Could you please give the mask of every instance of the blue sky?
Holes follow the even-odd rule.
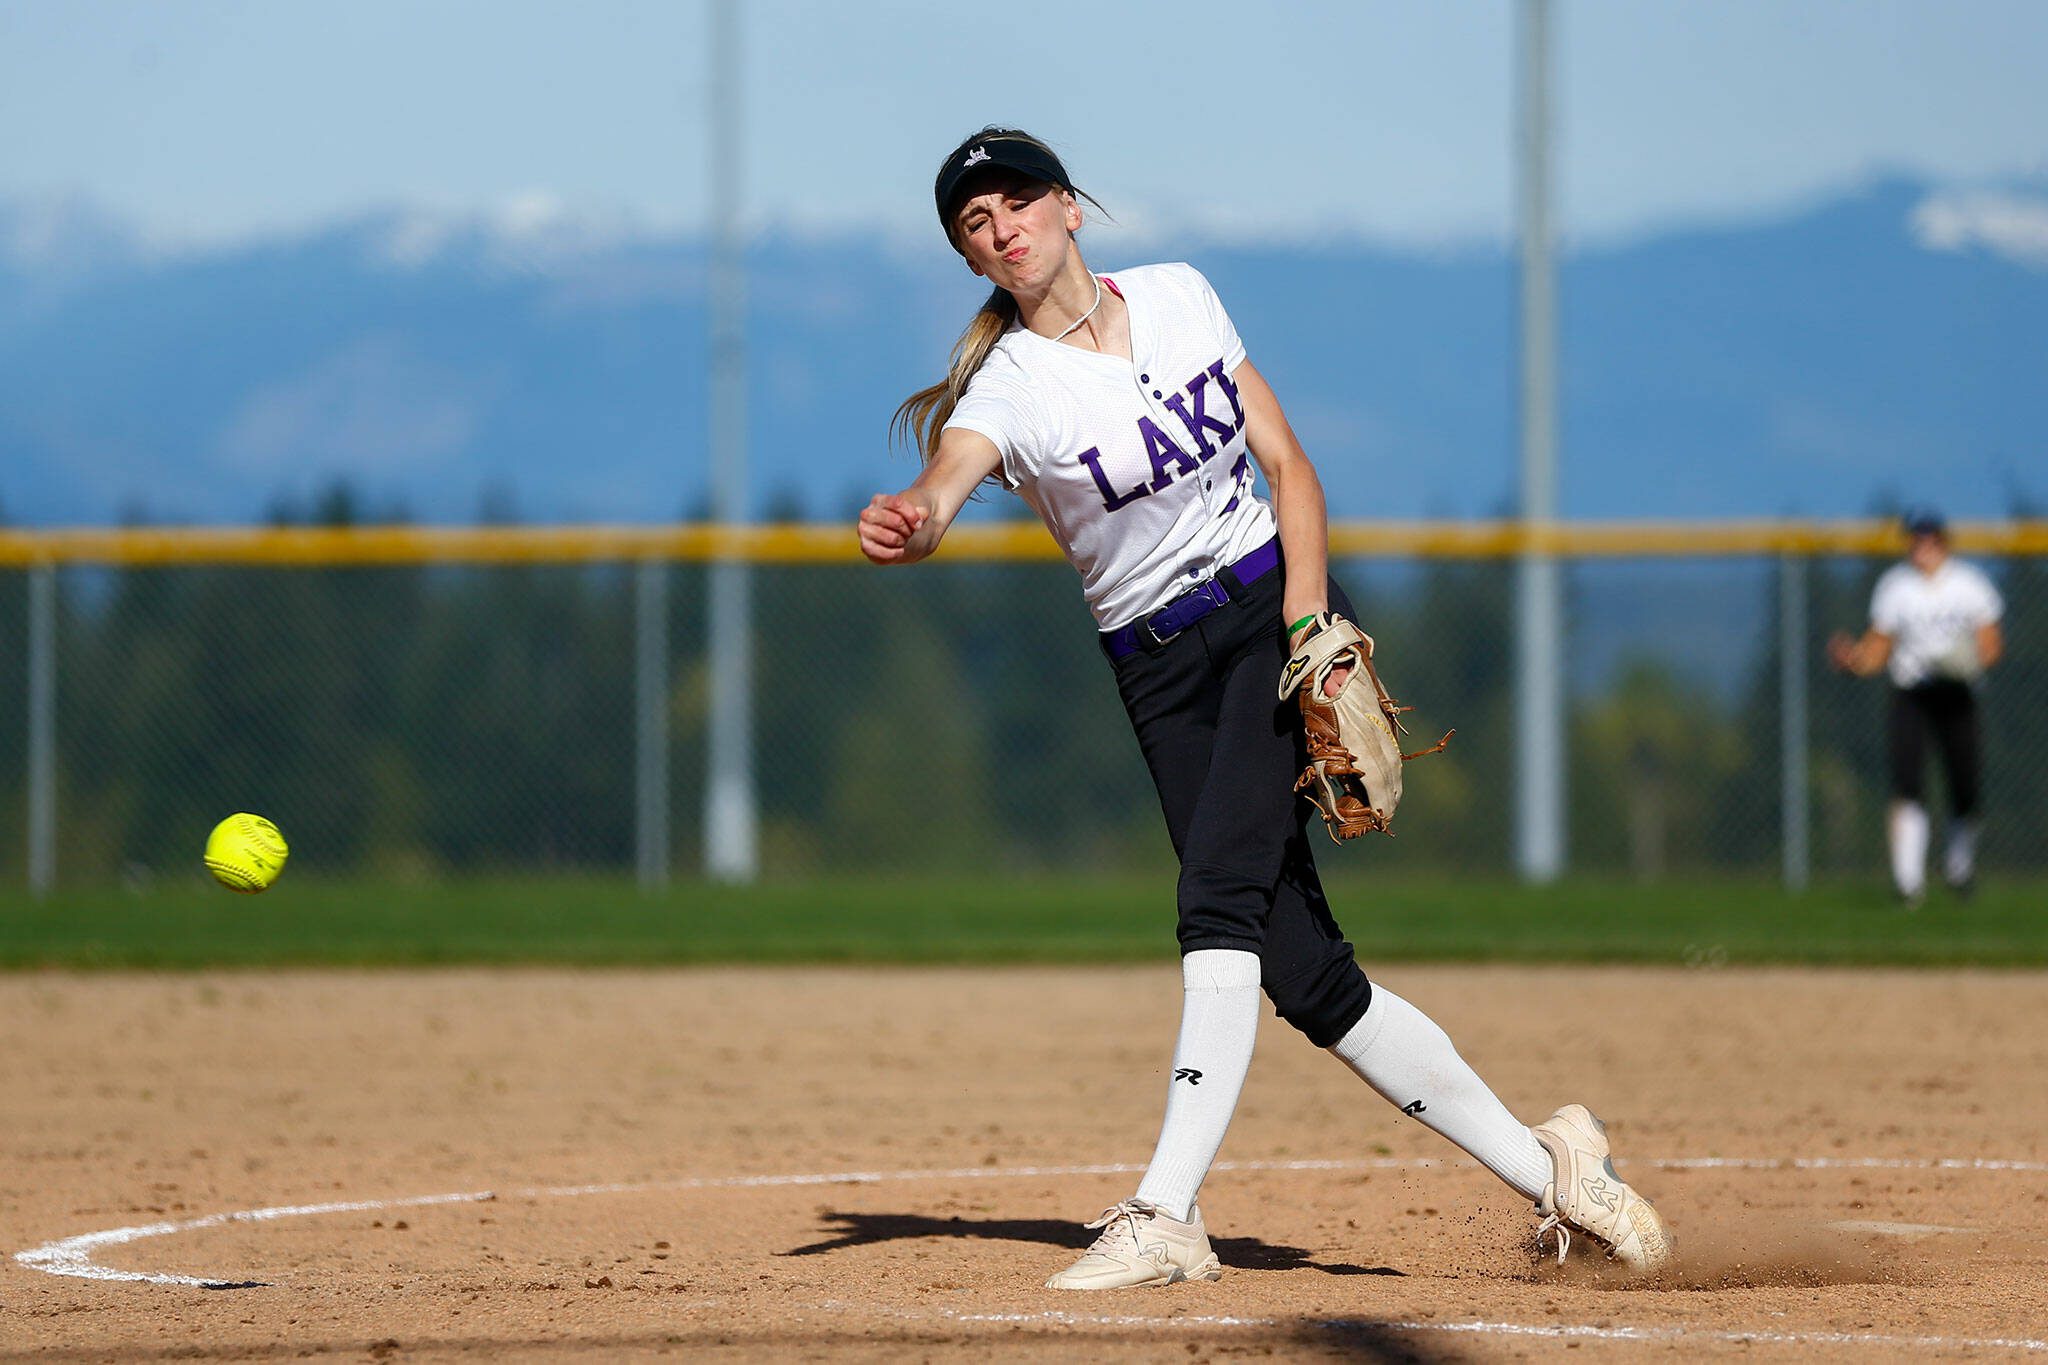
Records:
[[[1256,238],[1353,234],[1431,246],[1498,238],[1509,232],[1513,7],[1505,0],[1429,4],[1038,1],[1003,8],[892,0],[853,4],[745,2],[749,215],[806,230],[925,230],[932,165],[957,137],[984,121],[1018,122],[1058,144],[1078,178],[1134,230],[1176,224]],[[700,224],[705,212],[705,7],[696,0],[348,0],[0,0],[0,199],[89,198],[172,242],[218,242],[288,230],[376,207],[589,214],[663,228]],[[1562,221],[1582,241],[1771,211],[1893,169],[1964,184],[2048,177],[2048,5],[2028,0],[1558,1]]]

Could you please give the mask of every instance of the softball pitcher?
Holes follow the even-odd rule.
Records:
[[[919,445],[925,468],[908,489],[874,497],[858,518],[861,550],[875,564],[910,564],[933,554],[963,504],[984,480],[997,480],[1037,511],[1075,568],[1156,790],[1180,867],[1177,896],[1185,1000],[1158,1145],[1137,1190],[1089,1225],[1102,1235],[1050,1288],[1108,1289],[1220,1277],[1196,1197],[1222,1142],[1251,1059],[1262,988],[1284,1020],[1344,1062],[1382,1096],[1464,1149],[1535,1206],[1562,1253],[1576,1230],[1635,1268],[1667,1259],[1671,1242],[1653,1207],[1615,1174],[1602,1124],[1578,1104],[1531,1128],[1511,1115],[1430,1018],[1362,973],[1323,896],[1294,779],[1304,763],[1303,715],[1275,691],[1291,646],[1352,609],[1327,572],[1326,505],[1316,472],[1206,279],[1185,263],[1094,274],[1076,244],[1084,197],[1046,144],[1017,130],[985,127],[947,154],[934,184],[940,226],[969,269],[995,286],[957,344],[947,376],[902,404],[895,426]],[[1253,465],[1264,477],[1271,501],[1253,488]]]

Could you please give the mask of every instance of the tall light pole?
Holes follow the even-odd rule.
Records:
[[[1551,216],[1550,0],[1523,0],[1519,10],[1519,102],[1518,169],[1520,252],[1520,343],[1521,515],[1525,528],[1551,524],[1557,513],[1556,363],[1555,286]],[[1516,864],[1523,881],[1554,881],[1565,869],[1565,719],[1562,656],[1563,621],[1560,566],[1548,549],[1525,547],[1518,564],[1516,678]]]
[[[737,0],[710,0],[708,57],[711,218],[713,225],[709,279],[709,441],[713,516],[720,525],[736,526],[747,518],[744,240],[742,225],[741,39]],[[758,874],[758,829],[753,762],[751,587],[749,565],[735,555],[721,554],[711,565],[708,582],[710,701],[704,839],[705,870],[713,879],[747,882]]]

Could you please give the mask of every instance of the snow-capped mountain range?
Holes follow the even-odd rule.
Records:
[[[484,499],[532,520],[651,520],[687,514],[705,500],[705,250],[700,238],[656,225],[585,216],[538,195],[485,214],[385,211],[285,237],[204,249],[163,242],[80,201],[0,205],[0,517],[29,524],[248,520],[337,479],[352,482],[374,507],[428,521],[468,521]],[[2048,185],[1953,190],[1893,179],[1773,217],[1578,249],[1561,266],[1563,509],[1578,517],[1862,514],[1884,499],[1938,502],[1958,515],[1989,516],[2048,500]],[[1425,252],[1331,236],[1273,244],[1122,233],[1090,240],[1099,270],[1150,259],[1189,259],[1210,276],[1320,466],[1337,516],[1490,515],[1514,498],[1514,268],[1505,245]],[[751,476],[757,514],[840,517],[872,490],[905,482],[914,463],[886,446],[887,417],[904,394],[933,378],[982,291],[941,243],[765,230],[748,250]]]

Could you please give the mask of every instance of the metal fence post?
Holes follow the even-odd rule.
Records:
[[[1781,744],[1783,880],[1788,890],[1802,891],[1810,881],[1809,685],[1807,559],[1803,553],[1789,548],[1780,557]]]
[[[635,587],[636,866],[638,883],[643,891],[658,891],[667,887],[670,867],[669,740],[668,709],[669,649],[667,603],[667,563],[650,557],[638,565]]]
[[[28,883],[32,895],[40,900],[53,889],[56,869],[56,718],[55,714],[56,566],[46,562],[33,565],[28,574],[27,832]]]

